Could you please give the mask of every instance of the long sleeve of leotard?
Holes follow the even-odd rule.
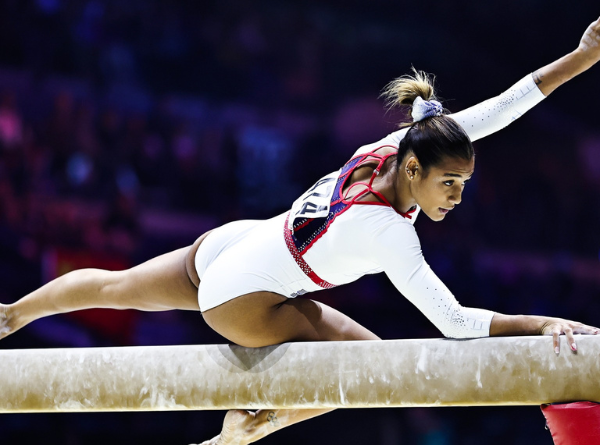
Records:
[[[448,115],[459,123],[467,133],[472,141],[478,140],[504,128],[517,119],[544,99],[544,95],[536,85],[531,74],[522,79],[510,88],[501,94],[457,113]]]
[[[391,223],[382,225],[372,233],[371,245],[373,260],[379,264],[397,289],[425,315],[446,337],[457,338],[472,338],[489,336],[491,322],[494,312],[482,309],[465,307],[461,306],[450,291],[431,269],[424,259],[418,237],[412,225],[407,223]]]
[[[457,121],[466,132],[472,141],[480,139],[504,128],[517,119],[544,99],[544,95],[536,85],[531,74],[529,74],[500,95],[489,99],[471,107],[456,113],[447,115]],[[404,128],[389,135],[389,143],[397,146],[408,130]]]

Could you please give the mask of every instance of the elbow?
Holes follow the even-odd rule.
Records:
[[[469,331],[444,330],[441,330],[443,336],[448,339],[454,339],[459,340],[479,338],[483,337],[487,337],[489,335],[481,335],[481,333],[476,333]]]
[[[459,330],[447,327],[443,327],[445,328],[440,328],[440,331],[444,337],[444,338],[451,339],[464,339],[473,338],[473,336],[466,332],[462,332]]]
[[[489,337],[489,324],[483,320],[477,319],[470,319],[466,317],[458,319],[454,319],[438,327],[443,336],[450,339],[468,339],[485,337]]]
[[[491,321],[494,313],[490,311],[476,308],[461,307],[458,303],[453,309],[447,313],[443,321],[437,326],[446,338],[459,339],[463,339],[487,337],[489,336]]]

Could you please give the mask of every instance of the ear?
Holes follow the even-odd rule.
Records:
[[[404,170],[404,174],[406,175],[409,180],[414,180],[414,179],[418,172],[419,168],[419,163],[418,159],[414,156],[410,156],[407,160],[405,164]]]

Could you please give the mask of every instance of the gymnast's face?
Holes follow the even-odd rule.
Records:
[[[466,183],[470,178],[474,171],[475,159],[467,160],[456,158],[447,157],[439,164],[424,171],[418,166],[418,160],[414,158],[415,165],[409,165],[407,173],[409,180],[409,188],[413,198],[427,216],[434,221],[441,221],[462,199],[462,193]],[[412,174],[413,179],[409,179]]]

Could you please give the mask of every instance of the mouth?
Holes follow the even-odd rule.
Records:
[[[439,209],[440,213],[444,215],[448,213],[448,212],[453,209],[452,208],[448,209],[449,208],[445,208],[439,207]]]

